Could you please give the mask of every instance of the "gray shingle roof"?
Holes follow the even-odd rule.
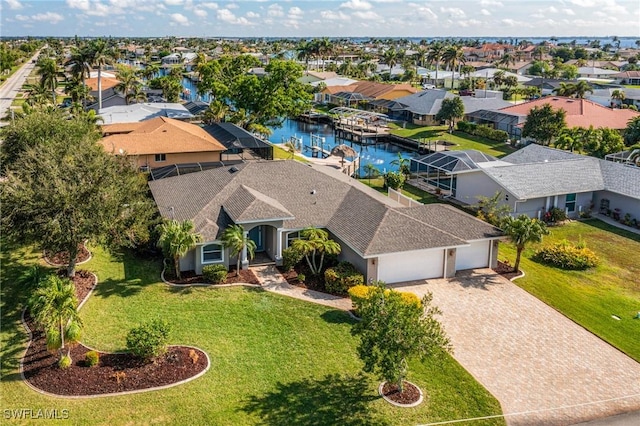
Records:
[[[584,158],[571,160],[509,165],[483,169],[486,174],[519,199],[527,199],[571,193],[575,193],[604,190],[604,183],[599,166],[599,160],[595,158]]]
[[[539,162],[556,161],[578,159],[582,159],[587,157],[567,151],[556,149],[532,143],[523,148],[516,151],[502,158],[502,160],[513,164],[535,163]]]
[[[458,238],[463,239],[468,241],[499,237],[503,235],[502,231],[495,227],[477,218],[471,216],[449,205],[443,204],[430,204],[425,206],[407,208],[403,210],[404,213],[416,219],[431,225]]]
[[[441,104],[441,100],[445,98],[452,98],[456,96],[444,90],[426,90],[414,94],[394,99],[397,102],[407,105],[406,110],[416,114],[427,115],[435,115],[439,111]]]
[[[640,167],[632,166],[604,160],[600,160],[600,167],[606,190],[635,198],[640,200]]]
[[[288,229],[298,229],[311,226],[324,227],[363,256],[422,249],[466,245],[465,232],[477,240],[479,225],[477,219],[463,213],[452,212],[447,206],[441,205],[406,208],[400,207],[382,195],[349,178],[335,177],[330,173],[292,161],[250,162],[235,166],[238,171],[231,173],[229,166],[150,182],[149,186],[163,216],[172,217],[169,206],[173,206],[173,217],[178,220],[191,219],[206,241],[216,240],[232,219],[249,221],[273,218],[284,219],[283,225]],[[429,211],[422,216],[418,213],[423,208]],[[427,219],[436,221],[438,226],[433,226]],[[500,234],[493,227],[494,237]]]

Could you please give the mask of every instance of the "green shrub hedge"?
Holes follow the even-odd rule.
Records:
[[[283,263],[283,267],[286,271],[290,271],[292,269],[303,259],[304,255],[302,252],[292,247],[287,248],[282,251]]]
[[[99,364],[99,353],[96,351],[92,350],[85,353],[85,361],[87,365],[91,367],[96,366]]]
[[[148,360],[161,355],[166,352],[170,330],[170,326],[166,320],[157,319],[143,324],[130,330],[126,338],[127,349],[135,355]]]
[[[327,269],[324,274],[325,280],[325,288],[329,293],[346,296],[350,288],[355,286],[364,284],[364,276],[349,262],[344,261],[339,263],[336,267]]]
[[[507,132],[501,130],[497,130],[485,125],[479,125],[474,123],[459,121],[457,125],[458,130],[469,134],[481,137],[500,142],[504,142],[506,143],[509,137]]]
[[[227,277],[227,272],[228,274],[227,268],[223,265],[219,264],[217,265],[208,265],[203,267],[203,277],[209,282],[215,284],[220,284],[225,282]]]
[[[537,251],[534,256],[534,260],[567,270],[584,270],[597,265],[599,260],[596,254],[585,246],[584,243],[574,245],[566,240],[564,240],[549,246],[545,247]]]

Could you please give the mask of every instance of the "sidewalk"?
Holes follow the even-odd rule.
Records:
[[[256,275],[262,286],[265,290],[290,297],[346,311],[352,309],[351,300],[348,298],[343,298],[312,290],[302,288],[290,285],[274,265],[266,265],[251,268]]]

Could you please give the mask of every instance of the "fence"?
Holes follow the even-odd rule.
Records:
[[[388,188],[388,194],[389,198],[393,199],[393,200],[398,202],[404,206],[409,207],[419,206],[423,205],[423,204],[411,198],[404,195],[400,192],[390,188]]]

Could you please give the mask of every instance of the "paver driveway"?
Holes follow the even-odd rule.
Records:
[[[441,320],[452,342],[456,359],[500,401],[509,425],[567,425],[629,411],[640,409],[640,364],[625,355],[509,281],[487,269],[461,273],[454,279],[431,280],[393,285],[398,290],[413,292],[421,296],[430,290],[433,294],[433,303],[442,310]]]

